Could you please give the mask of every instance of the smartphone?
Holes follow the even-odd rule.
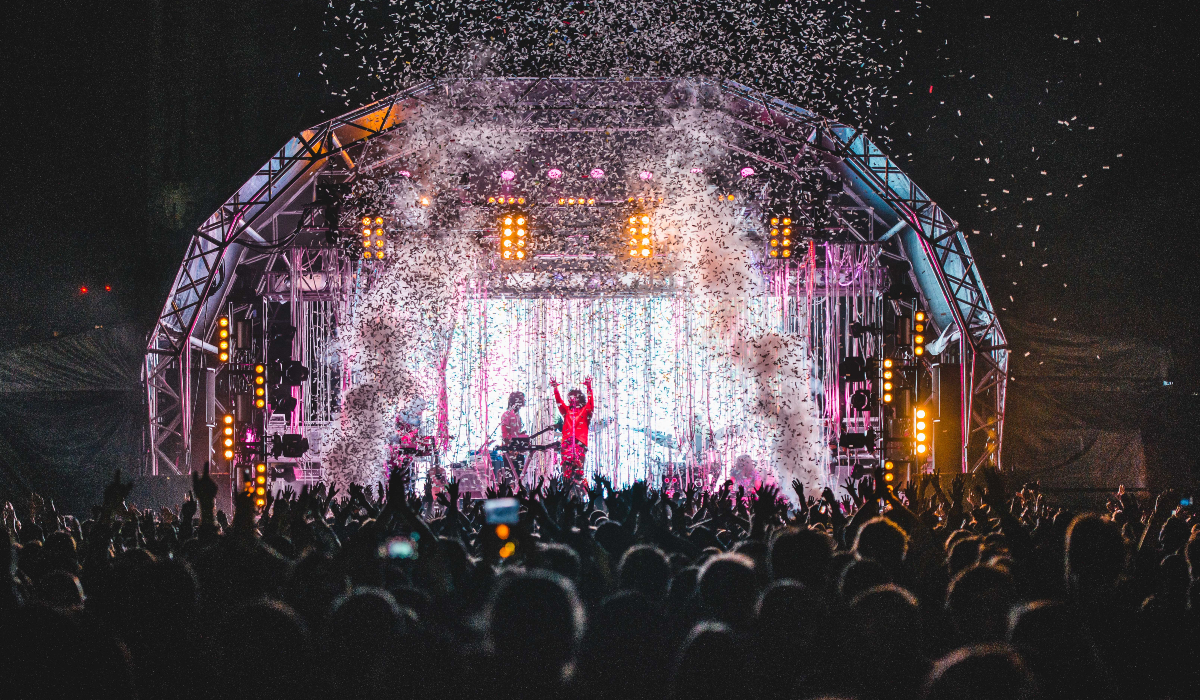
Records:
[[[513,498],[500,498],[485,500],[484,509],[486,523],[490,525],[502,524],[511,525],[517,524],[519,520],[519,502]]]
[[[393,537],[386,541],[380,549],[380,556],[384,558],[393,559],[415,559],[417,556],[417,551],[414,541],[407,537]]]

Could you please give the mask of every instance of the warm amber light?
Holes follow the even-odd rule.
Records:
[[[779,252],[775,249],[771,249],[770,252],[770,256],[773,257],[777,257],[779,256]]]
[[[915,317],[918,322],[923,321],[924,321],[926,315],[922,312],[918,311]]]
[[[629,222],[631,224],[636,224],[637,222],[637,218],[635,217],[630,217]]]
[[[784,218],[782,222],[785,226],[790,224],[791,222],[790,218]]]
[[[891,368],[893,365],[893,360],[889,358],[885,358],[884,363],[884,367],[887,368]]]
[[[504,218],[504,225],[506,226],[510,226],[513,224],[513,220],[511,216]],[[506,229],[506,233],[508,232]]]
[[[365,226],[369,226],[371,223],[371,218],[369,216],[362,218],[362,225]]]
[[[234,442],[232,438],[227,438],[225,439],[224,439],[223,443],[225,447],[232,447]]]
[[[916,417],[919,419],[925,418],[927,414],[925,410],[923,409],[918,409],[916,412]]]
[[[429,206],[430,204],[430,199],[427,197],[422,197],[420,200],[420,204],[423,206]]]
[[[512,251],[505,251],[503,252],[503,256],[506,260],[507,259],[512,257]]]
[[[884,475],[884,480],[888,482],[890,482],[894,480],[894,474],[891,472],[886,472]]]
[[[791,250],[789,249],[784,249],[782,252],[782,257],[787,258],[791,256]]]
[[[636,257],[637,255],[637,250],[635,249],[631,249],[630,252],[630,256],[632,256]]]
[[[883,375],[885,379],[890,380],[893,376],[893,375],[892,371],[888,370],[886,370]]]
[[[569,198],[567,202],[570,205],[574,205],[576,201],[575,198]]]
[[[559,198],[558,200],[558,204],[561,205],[565,204],[566,203],[566,199],[564,198]]]
[[[364,251],[364,256],[363,254],[364,259],[370,259],[371,257],[371,252],[369,251]]]
[[[219,320],[219,324],[221,327],[225,327],[229,325],[229,319],[225,317],[221,317]]]
[[[228,460],[234,459],[233,458],[234,454],[232,450],[225,450],[224,453],[224,458]]]
[[[914,339],[916,343],[920,344],[924,342],[924,337],[921,335],[916,335]]]
[[[495,204],[496,200],[495,197],[489,197],[488,199],[488,203],[491,204]]]
[[[503,523],[497,525],[495,531],[498,538],[502,540],[507,540],[510,534],[510,529],[508,525]]]
[[[924,325],[919,323],[915,325],[915,331],[918,333],[922,333],[924,330]]]
[[[376,254],[376,259],[381,260],[385,259],[385,255],[384,251],[377,251]]]
[[[891,382],[886,382],[885,381],[884,386],[885,391],[891,391],[893,387]]]
[[[266,480],[265,476],[261,475],[257,476],[255,481],[259,484],[265,484]]]
[[[924,354],[924,347],[919,345],[914,348],[914,354],[919,356]]]
[[[883,467],[887,470],[892,470],[894,467],[894,463],[891,461],[886,461]]]
[[[227,340],[222,340],[219,344],[221,350],[226,350],[229,348],[229,344]]]
[[[511,542],[507,542],[499,551],[499,556],[504,559],[508,558],[514,554],[516,548],[515,544]]]
[[[523,204],[525,203],[525,199],[523,197],[519,197],[517,200],[518,205],[519,204]]]
[[[648,224],[650,220],[648,216],[642,216],[641,219],[641,223],[646,224]]]
[[[228,338],[229,336],[229,332],[228,330],[223,328],[219,332],[219,338],[224,339]]]
[[[265,400],[260,398],[256,400],[256,408],[257,408],[261,409],[265,407]]]
[[[926,445],[920,443],[917,447],[917,451],[920,455],[925,453],[927,449]]]
[[[255,382],[260,385],[264,383],[266,378],[261,375],[259,375],[255,377]]]
[[[231,426],[227,426],[223,429],[223,433],[228,436],[231,436],[233,433],[233,429]]]
[[[769,223],[773,226],[777,225],[779,223],[779,219],[776,217],[772,217]]]
[[[587,202],[588,205],[594,205],[595,203],[595,199],[593,198],[589,198]]]
[[[650,249],[644,248],[641,251],[641,255],[644,257],[649,257],[651,253]]]
[[[381,217],[376,217],[374,222],[376,226],[382,226],[385,220]]]
[[[261,495],[259,496],[265,495],[265,488],[261,487],[260,487],[256,489],[256,491],[257,495]]]
[[[525,236],[526,231],[523,229],[518,229],[517,232],[518,237],[522,237]]]
[[[519,226],[523,226],[525,223],[525,219],[522,217],[518,217],[515,223]]]
[[[234,418],[232,415],[228,414],[223,417],[223,419],[224,423],[228,425],[233,423]]]
[[[516,257],[519,259],[524,259],[525,255],[523,251],[517,251]]]
[[[260,498],[255,501],[257,507],[261,507],[260,508],[265,506],[265,499]]]
[[[888,393],[885,393],[883,397],[884,402],[889,404],[892,400],[892,394]]]

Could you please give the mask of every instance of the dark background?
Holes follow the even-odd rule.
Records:
[[[1025,381],[1051,393],[1062,379],[1036,350],[1047,329],[1089,342],[1131,341],[1164,351],[1169,378],[1128,422],[1135,427],[1161,425],[1170,438],[1157,448],[1174,469],[1192,469],[1197,387],[1197,195],[1195,111],[1198,65],[1193,11],[1186,2],[940,2],[888,25],[903,29],[905,64],[888,85],[896,106],[879,108],[872,117],[876,139],[963,227],[1013,346],[1010,435],[1022,429],[1016,407]],[[0,224],[0,350],[115,325],[143,335],[154,322],[191,234],[205,218],[295,132],[345,110],[346,99],[331,96],[319,55],[337,40],[326,27],[326,2],[299,0],[87,3],[51,1],[9,8],[2,75],[7,143]],[[869,2],[875,17],[891,17],[900,4]],[[1092,377],[1107,378],[1102,358]],[[368,99],[351,93],[351,105]]]

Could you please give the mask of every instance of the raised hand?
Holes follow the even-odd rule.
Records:
[[[119,468],[114,471],[113,481],[106,486],[104,493],[104,508],[109,514],[124,510],[123,503],[132,489],[133,484],[132,480],[126,483],[121,483],[121,471]],[[208,466],[206,462],[205,467],[205,475],[207,476],[208,470]],[[215,490],[215,482],[213,485]]]
[[[451,508],[456,510],[458,504],[460,485],[458,479],[452,476],[447,482],[446,487],[446,492],[448,496],[448,500]]]
[[[556,378],[552,377],[549,380],[550,385],[556,388],[560,385]]]
[[[181,505],[179,511],[179,517],[182,522],[186,522],[190,527],[191,521],[197,511],[197,502],[194,497],[192,492],[189,491],[185,496],[185,500]]]
[[[591,376],[587,376],[589,377],[586,377],[583,383],[584,383],[585,387],[591,389],[593,380]]]
[[[202,476],[192,472],[193,492],[200,505],[203,513],[206,508],[210,509],[214,507],[216,497],[218,489],[217,485],[214,480],[210,477],[210,464],[206,461],[203,466]]]
[[[802,482],[798,479],[792,479],[791,485],[798,499],[798,502],[803,505],[805,502],[805,494]]]

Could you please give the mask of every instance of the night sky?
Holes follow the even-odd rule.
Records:
[[[1195,391],[1196,290],[1197,146],[1194,110],[1198,65],[1193,12],[1187,3],[941,2],[908,15],[912,3],[869,3],[872,21],[893,17],[891,39],[904,38],[905,65],[889,79],[889,98],[873,112],[871,131],[881,144],[964,228],[1001,319],[1049,325],[1086,333],[1143,340],[1171,349],[1176,384]],[[10,8],[3,75],[9,149],[4,172],[5,216],[0,218],[5,254],[0,260],[0,343],[14,345],[106,324],[129,323],[148,329],[159,309],[192,231],[294,132],[344,110],[347,99],[330,95],[320,56],[341,38],[328,28],[326,2],[217,2],[23,3]],[[1014,346],[1014,375],[1035,359]],[[368,97],[351,92],[352,105]]]

